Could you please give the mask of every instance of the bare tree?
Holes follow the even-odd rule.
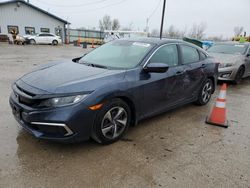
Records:
[[[183,38],[185,36],[186,32],[186,28],[183,30],[179,30],[181,29],[175,28],[172,24],[168,29],[163,32],[163,36],[169,38]]]
[[[118,30],[120,27],[120,23],[118,19],[114,19],[112,22],[112,30]]]
[[[197,24],[195,22],[190,30],[189,37],[193,38],[200,39],[204,38],[205,34],[206,26],[206,24],[202,22],[203,23]]]
[[[110,16],[109,15],[105,15],[102,19],[103,20],[99,20],[99,26],[100,30],[110,30],[112,27],[112,21]]]
[[[235,27],[234,28],[234,32],[235,36],[240,36],[242,33],[244,29],[245,28],[241,26],[237,26]]]

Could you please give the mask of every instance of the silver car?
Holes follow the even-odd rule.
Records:
[[[207,50],[209,54],[215,58],[218,63],[220,63],[219,68],[219,75],[218,80],[223,80],[232,81],[237,84],[241,81],[242,78],[250,76],[250,47],[249,43],[229,42],[225,42],[223,43],[217,43]]]

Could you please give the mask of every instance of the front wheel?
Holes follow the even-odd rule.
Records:
[[[58,45],[58,41],[57,40],[53,40],[52,43],[52,45]]]
[[[102,144],[109,144],[114,142],[120,139],[124,134],[128,128],[129,125],[131,121],[131,112],[129,106],[123,101],[119,99],[114,99],[106,103],[98,113],[97,116],[93,129],[92,134],[92,138],[96,141]]]
[[[207,79],[202,86],[201,90],[200,91],[198,96],[198,100],[194,103],[200,106],[205,105],[208,103],[211,98],[212,93],[214,89],[214,84],[213,84],[211,79]]]
[[[35,45],[36,43],[37,42],[33,39],[31,39],[30,42],[31,45]]]
[[[240,66],[235,77],[234,83],[237,84],[239,84],[242,80],[245,70],[246,69],[242,66]]]

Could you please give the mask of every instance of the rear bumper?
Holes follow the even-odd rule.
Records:
[[[75,105],[65,107],[43,110],[33,109],[24,105],[19,103],[13,94],[11,94],[9,101],[14,116],[17,121],[25,130],[33,135],[37,138],[45,139],[60,142],[77,142],[81,141],[88,140],[91,134],[92,129],[95,117],[95,112],[90,110],[82,103]]]

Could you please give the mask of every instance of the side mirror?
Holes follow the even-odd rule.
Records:
[[[151,73],[149,72],[156,73],[165,73],[169,68],[169,66],[163,63],[151,63],[147,65],[143,70],[146,72]]]
[[[82,58],[80,57],[76,57],[78,58],[73,58],[72,60],[73,62],[77,62]]]

